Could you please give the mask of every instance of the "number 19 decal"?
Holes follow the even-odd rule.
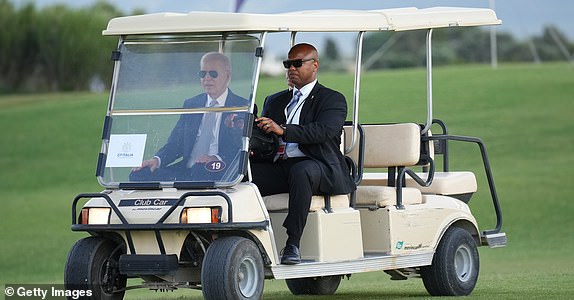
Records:
[[[214,172],[219,172],[225,169],[226,165],[225,162],[218,160],[214,160],[216,161],[211,161],[205,164],[205,167],[207,171]]]

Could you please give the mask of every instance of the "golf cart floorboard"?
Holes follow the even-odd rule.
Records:
[[[426,252],[424,253],[410,254],[394,256],[386,254],[385,255],[375,254],[365,254],[364,258],[346,261],[323,262],[305,261],[296,265],[276,265],[270,267],[275,279],[284,279],[321,276],[341,275],[374,271],[380,271],[411,267],[423,266],[431,264],[434,252]]]

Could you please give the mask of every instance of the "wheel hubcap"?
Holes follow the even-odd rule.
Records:
[[[474,268],[473,263],[471,251],[469,247],[465,245],[460,245],[456,251],[455,256],[454,264],[457,277],[460,281],[465,282],[470,279],[473,268]]]
[[[239,270],[237,276],[240,291],[244,297],[251,297],[255,294],[259,280],[259,276],[254,259],[250,257],[244,258],[239,267]]]

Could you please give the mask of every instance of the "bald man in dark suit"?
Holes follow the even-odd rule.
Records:
[[[347,113],[346,101],[343,95],[318,83],[317,76],[319,65],[318,53],[315,47],[309,44],[297,44],[290,49],[287,60],[282,63],[287,70],[288,81],[293,85],[293,89],[287,89],[267,97],[265,101],[261,117],[257,119],[258,127],[268,133],[273,133],[280,137],[281,143],[275,162],[258,162],[252,164],[253,181],[258,187],[263,196],[289,192],[289,212],[283,224],[287,231],[288,237],[281,259],[281,264],[296,264],[300,262],[300,241],[306,221],[312,196],[328,194],[348,194],[356,189],[343,155],[340,150],[341,134]]]

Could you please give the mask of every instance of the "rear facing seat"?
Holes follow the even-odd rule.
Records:
[[[420,127],[412,122],[405,124],[379,125],[362,125],[365,137],[364,168],[385,168],[392,167],[394,159],[394,164],[406,164],[403,166],[414,166],[419,159],[420,139]],[[416,190],[420,193],[446,195],[450,196],[469,195],[477,191],[477,185],[474,173],[470,172],[435,172],[432,184],[427,187],[421,186],[408,174],[405,179],[407,188],[403,188],[403,204],[419,204]],[[393,187],[388,187],[388,172],[364,172],[362,178],[361,184],[357,192],[357,204],[365,204],[365,197],[372,198],[373,193],[382,194],[376,198],[384,197],[385,200],[377,201],[377,207],[396,203],[396,198],[392,197],[393,191],[397,190]],[[357,161],[359,149],[355,148],[349,155],[353,160]],[[350,143],[351,128],[346,128],[346,143]],[[418,172],[417,175],[426,181],[428,173]],[[429,155],[434,156],[433,143],[429,143]],[[387,188],[382,192],[381,187]]]
[[[427,194],[452,195],[459,195],[473,193],[477,191],[477,183],[474,173],[465,171],[459,171],[455,172],[435,172],[432,184],[428,187],[424,187],[415,182],[411,177],[407,176],[406,181],[406,186],[419,189],[423,193]],[[372,173],[364,173],[361,185],[365,185],[369,186],[374,185],[388,185],[388,174],[384,172],[374,172]],[[427,180],[428,173],[417,172],[416,174],[424,180]]]

